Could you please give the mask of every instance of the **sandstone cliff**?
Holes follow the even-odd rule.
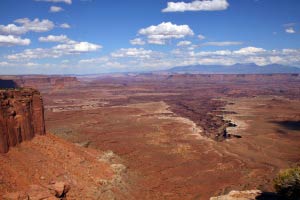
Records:
[[[14,79],[16,83],[22,87],[28,87],[37,89],[41,91],[41,89],[45,90],[46,89],[51,89],[56,88],[56,89],[73,86],[77,85],[79,82],[76,77],[71,77],[53,76],[19,76]]]
[[[44,135],[45,133],[44,115],[43,102],[41,96],[39,92],[33,89],[15,89],[11,90],[0,90],[0,106],[1,104],[0,113],[0,153],[7,153],[10,147],[15,146],[23,141],[32,139],[36,135]]]
[[[61,76],[55,75],[50,76],[42,75],[24,75],[16,76],[8,75],[6,76],[0,76],[0,88],[16,88],[14,87],[5,87],[9,82],[13,82],[14,83],[16,87],[24,87],[37,89],[42,92],[54,89],[62,89],[66,87],[70,87],[75,86],[79,84],[79,82],[76,77]]]

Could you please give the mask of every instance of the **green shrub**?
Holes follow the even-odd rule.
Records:
[[[274,180],[274,186],[277,193],[282,199],[291,200],[300,200],[300,167],[294,167],[296,168],[291,168],[280,172]]]

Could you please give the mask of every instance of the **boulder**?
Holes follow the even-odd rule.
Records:
[[[49,186],[49,189],[53,191],[54,191],[55,196],[59,198],[67,197],[66,196],[66,195],[70,189],[70,185],[64,182],[55,182],[55,183]]]

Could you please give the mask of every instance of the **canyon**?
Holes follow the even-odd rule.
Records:
[[[17,190],[28,190],[28,185],[39,183],[47,186],[53,181],[64,181],[72,187],[67,195],[76,199],[88,193],[91,199],[180,199],[208,199],[214,196],[225,195],[234,190],[257,190],[273,192],[272,179],[282,169],[299,164],[300,137],[299,133],[300,109],[300,74],[226,75],[154,73],[136,74],[132,73],[97,76],[59,77],[30,76],[26,77],[10,76],[0,77],[3,80],[14,80],[17,85],[39,89],[43,97],[45,118],[46,135],[38,135],[29,141],[24,142],[0,157],[1,163],[5,163],[0,170],[0,195]],[[26,158],[33,163],[22,166],[23,161],[19,158]],[[22,171],[22,181],[14,179]],[[32,157],[32,148],[39,153]],[[37,172],[30,170],[33,166],[39,168]],[[48,172],[39,166],[47,166]],[[88,177],[84,172],[90,168]],[[14,166],[12,170],[8,170],[10,166]],[[65,166],[61,170],[60,165]]]
[[[126,175],[125,177],[126,166],[121,164],[121,160],[118,156],[101,151],[95,150],[89,150],[79,145],[72,144],[61,139],[48,132],[46,135],[44,115],[44,107],[41,94],[36,89],[26,88],[20,88],[13,79],[5,81],[0,81],[1,86],[0,93],[0,164],[0,199],[10,200],[23,199],[99,199],[129,198],[128,190],[125,183]],[[41,87],[39,79],[35,84]],[[54,88],[58,85],[54,84],[50,88]]]

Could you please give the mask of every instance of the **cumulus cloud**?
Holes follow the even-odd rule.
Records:
[[[140,29],[138,33],[141,35],[145,35],[147,37],[148,43],[155,44],[161,44],[159,45],[165,44],[166,40],[171,39],[176,39],[183,38],[187,36],[193,36],[194,34],[193,30],[187,25],[179,25],[173,24],[170,22],[163,22],[160,24],[155,26],[155,25],[150,26],[146,28]]]
[[[72,27],[68,24],[66,23],[64,23],[60,25],[60,28],[68,29]]]
[[[242,48],[239,50],[233,52],[236,54],[245,55],[249,55],[261,53],[266,52],[266,50],[262,48],[252,47],[244,47],[246,48]]]
[[[210,65],[214,64],[221,65],[230,65],[238,63],[254,63],[258,65],[276,64],[280,64],[288,66],[300,66],[300,49],[293,49],[271,50],[267,50],[262,48],[256,47],[247,47],[236,50],[229,50],[205,51],[193,51],[195,50],[188,51],[188,49],[182,49],[178,48],[170,52],[172,54],[167,56],[170,58],[163,58],[164,61],[168,60],[171,67],[175,66],[194,65],[201,64]]]
[[[31,31],[34,32],[46,32],[52,30],[54,27],[54,23],[51,21],[47,19],[40,20],[37,18],[31,21],[30,19],[26,18],[22,18],[14,21],[16,23],[20,25],[18,26],[14,24],[9,24],[5,26],[6,25],[0,25],[0,33],[2,34],[19,35],[24,34]]]
[[[49,10],[50,12],[54,13],[63,11],[63,8],[58,6],[51,6]]]
[[[37,48],[35,49],[26,49],[20,53],[12,54],[8,55],[6,58],[9,60],[21,61],[22,60],[27,60],[39,58],[51,57],[56,58],[60,56],[56,55],[58,56],[48,56],[50,53],[51,52],[46,50],[48,49]]]
[[[209,46],[231,46],[242,45],[243,43],[244,42],[229,41],[225,41],[221,42],[207,42],[202,45]]]
[[[72,4],[72,0],[36,0],[34,1],[48,2],[57,3],[61,3]]]
[[[88,42],[78,42],[72,41],[65,44],[61,44],[54,47],[52,48],[55,50],[65,51],[71,53],[78,53],[89,52],[96,51],[101,48],[103,47],[100,45],[93,44]]]
[[[296,33],[296,32],[293,27],[288,27],[290,28],[286,28],[285,31],[287,33],[292,34]]]
[[[23,19],[19,19],[15,20],[15,22],[20,24],[24,27],[29,31],[38,32],[44,32],[52,30],[54,27],[54,23],[51,21],[47,19],[40,20],[37,18],[31,21],[30,19],[26,18],[21,18]]]
[[[177,46],[187,46],[193,44],[189,41],[181,41],[177,43]]]
[[[232,52],[229,50],[220,50],[216,51],[201,51],[197,53],[193,54],[195,55],[200,56],[227,56],[232,55]]]
[[[42,42],[55,42],[64,43],[70,41],[70,39],[65,35],[49,35],[46,37],[39,37],[39,41]]]
[[[25,46],[30,44],[31,43],[30,39],[22,39],[22,38],[11,35],[0,35],[0,46],[13,46],[20,45]]]
[[[20,26],[16,26],[15,24],[7,24],[9,25],[4,26],[6,25],[0,25],[0,33],[3,34],[7,34],[20,35],[25,33],[29,31],[24,27]]]
[[[176,66],[195,65],[199,64],[208,65],[230,65],[238,63],[255,63],[258,65],[263,65],[275,63],[290,66],[300,66],[300,49],[264,50],[256,50],[261,48],[253,46],[251,51],[249,47],[247,47],[235,50],[222,50],[214,51],[190,50],[187,48],[179,48],[168,53],[162,53],[147,49],[139,48],[120,49],[107,56],[84,59],[74,62],[73,59],[69,61],[62,61],[58,64],[48,63],[39,64],[35,70],[41,69],[40,66],[46,67],[56,70],[69,69],[68,73],[85,73],[90,70],[101,70],[99,72],[110,72],[114,71],[118,72],[122,71],[161,70]],[[12,66],[16,66],[16,72],[20,71],[19,66],[35,66],[38,59],[71,54],[70,52],[51,48],[53,49],[29,49],[18,55],[11,55],[11,59],[3,60],[0,62],[0,66],[9,66],[10,70]],[[33,57],[37,59],[33,61],[29,61],[27,57]],[[42,68],[42,74],[46,68]],[[240,53],[245,51],[250,53]],[[67,57],[61,60],[69,59]],[[58,71],[60,74],[62,71]]]
[[[163,9],[162,12],[176,12],[195,11],[209,11],[226,10],[229,6],[229,2],[228,4],[227,0],[196,0],[189,3],[183,2],[169,2],[168,1],[167,8]]]
[[[136,38],[132,40],[130,40],[130,43],[133,45],[145,45],[145,41],[144,41],[140,38]]]
[[[57,58],[66,55],[78,54],[92,52],[96,51],[102,48],[102,46],[100,45],[95,44],[87,42],[79,42],[71,40],[70,40],[66,43],[57,45],[51,48],[46,48],[26,49],[20,53],[12,54],[7,56],[7,59],[12,60],[28,60],[32,59],[51,58]]]
[[[151,50],[146,50],[143,48],[122,48],[117,51],[112,53],[111,54],[112,57],[128,57],[145,58],[150,58],[150,57],[154,52]]]
[[[209,51],[195,51],[193,50],[189,51],[188,48],[178,48],[168,53],[161,54],[149,50],[141,49],[121,49],[117,51],[113,55],[103,58],[93,58],[80,61],[80,64],[84,64],[84,66],[107,66],[106,63],[119,63],[126,71],[134,69],[137,70],[160,70],[176,66],[195,65],[199,64],[208,65],[232,65],[238,63],[255,63],[258,65],[263,65],[275,63],[290,66],[300,66],[300,49],[267,50],[256,47],[246,47],[236,50],[225,50]],[[244,53],[249,51],[252,53]]]
[[[20,62],[22,63],[18,62],[8,62],[4,61],[6,62],[0,62],[0,66],[6,67],[9,66],[11,67],[16,66],[29,67],[33,67],[38,66],[38,64],[33,62]]]

